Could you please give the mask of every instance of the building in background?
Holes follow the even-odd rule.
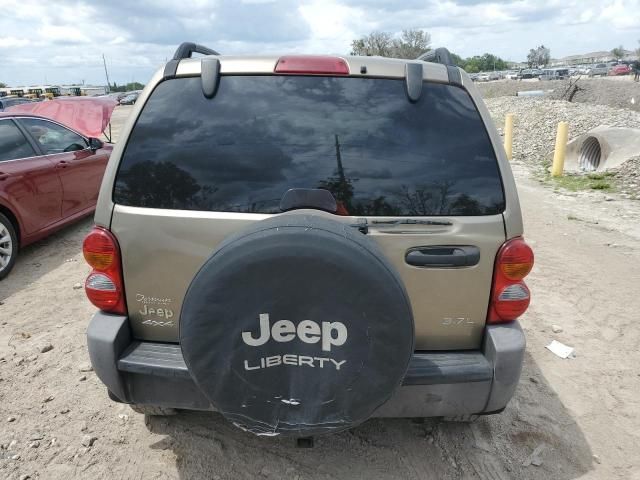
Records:
[[[611,51],[598,51],[583,54],[567,56],[559,59],[552,59],[550,63],[551,66],[564,65],[577,65],[601,63],[611,62],[617,59],[612,55]],[[624,50],[625,56],[620,60],[629,61],[634,61],[638,58],[633,51]]]
[[[107,92],[106,87],[102,86],[74,85],[33,85],[31,86],[21,86],[0,88],[0,96],[34,97],[38,98],[42,96],[54,97],[61,96],[94,96],[105,95]]]

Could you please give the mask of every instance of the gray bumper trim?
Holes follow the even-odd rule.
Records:
[[[179,345],[173,344],[167,344],[136,341],[130,345],[118,362],[118,369],[122,371],[140,374],[167,377],[178,377],[188,379],[192,379],[187,368]]]
[[[415,352],[402,385],[389,401],[376,412],[375,416],[410,417],[472,414],[497,411],[504,408],[512,396],[519,381],[525,346],[524,335],[518,322],[507,325],[487,326],[482,351],[438,352]],[[124,402],[192,409],[214,410],[195,384],[185,364],[179,345],[136,341],[132,341],[127,317],[110,315],[98,312],[91,321],[87,334],[90,358],[97,375],[114,395]]]
[[[522,368],[526,343],[524,334],[518,322],[503,325],[495,325],[487,327],[483,345],[484,354],[493,367],[493,382],[490,395],[484,410],[490,412],[504,408],[512,397],[518,384]]]
[[[87,333],[88,350],[91,363],[96,374],[116,397],[125,400],[127,395],[123,380],[117,368],[117,363],[122,353],[131,343],[131,334],[127,317],[107,314],[102,312],[97,312],[88,326]]]
[[[403,385],[429,385],[449,383],[463,383],[489,381],[493,378],[493,368],[481,352],[439,352],[423,353],[417,352],[411,360]],[[118,369],[125,372],[166,377],[172,377],[191,378],[183,358],[180,346],[176,344],[167,344],[135,341],[126,350],[118,362]]]

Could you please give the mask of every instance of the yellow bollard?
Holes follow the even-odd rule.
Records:
[[[505,116],[504,135],[504,146],[508,160],[512,160],[513,131],[514,118],[513,114],[508,114]]]
[[[551,175],[554,177],[563,176],[564,165],[568,135],[568,122],[559,122],[557,130],[557,134],[554,154]]]

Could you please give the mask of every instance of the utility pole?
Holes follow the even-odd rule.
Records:
[[[335,136],[335,142],[336,154],[338,174],[340,179],[341,184],[344,185],[346,182],[346,180],[342,163],[340,145],[337,133]]]
[[[110,93],[110,83],[107,69],[106,62],[104,54],[102,54],[104,68],[107,82],[107,86],[106,93]]]

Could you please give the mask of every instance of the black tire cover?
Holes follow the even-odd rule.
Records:
[[[351,226],[313,214],[309,215],[296,212],[261,221],[223,242],[203,266],[191,283],[183,303],[180,320],[180,342],[185,361],[192,377],[217,410],[238,427],[259,435],[280,435],[308,436],[334,432],[354,426],[365,420],[394,393],[405,375],[414,347],[414,328],[411,306],[400,277],[371,239]]]

